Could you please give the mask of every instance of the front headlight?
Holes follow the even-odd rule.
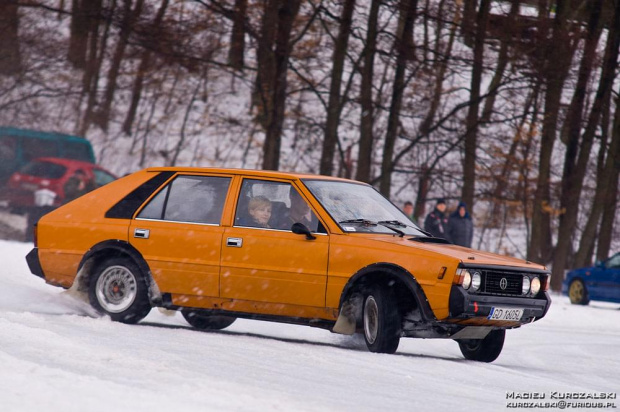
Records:
[[[531,289],[532,295],[537,295],[541,288],[541,282],[539,278],[540,277],[534,277],[531,282]]]
[[[462,272],[462,279],[463,277],[462,285],[465,290],[469,289],[472,283],[472,277],[469,271],[467,270],[466,270]]]
[[[473,291],[478,291],[481,285],[481,273],[477,271],[475,272],[474,272],[472,276],[471,287]]]
[[[523,276],[522,287],[522,294],[525,295],[529,293],[531,284],[530,279],[528,276]]]

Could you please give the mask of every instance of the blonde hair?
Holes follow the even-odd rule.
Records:
[[[262,196],[258,196],[250,199],[249,202],[248,206],[248,210],[252,211],[262,207],[269,206],[271,209],[271,202],[266,197]]]

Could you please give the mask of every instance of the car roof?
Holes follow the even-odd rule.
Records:
[[[93,163],[68,158],[46,157],[40,157],[38,158],[32,159],[29,163],[31,162],[42,161],[59,164],[66,166],[71,165],[79,167],[88,168],[88,169],[97,168],[106,170],[100,166]]]
[[[225,168],[195,167],[153,167],[146,170],[150,172],[162,172],[167,171],[171,172],[192,173],[216,173],[253,176],[267,178],[300,179],[315,179],[358,183],[365,184],[365,183],[343,178],[313,174],[264,170],[245,169]]]

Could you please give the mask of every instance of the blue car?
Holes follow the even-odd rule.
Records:
[[[620,253],[617,253],[605,261],[599,261],[592,267],[576,269],[568,272],[563,283],[562,293],[568,295],[572,304],[587,305],[590,300],[595,300],[620,303]]]

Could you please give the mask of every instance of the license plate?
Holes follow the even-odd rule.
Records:
[[[38,190],[38,186],[37,184],[29,183],[22,183],[21,187],[26,190],[33,191],[34,191]]]
[[[496,307],[492,307],[489,316],[488,314],[488,319],[493,320],[503,320],[516,321],[520,320],[523,314],[523,309],[513,309]]]

